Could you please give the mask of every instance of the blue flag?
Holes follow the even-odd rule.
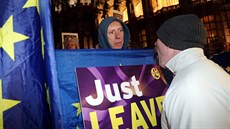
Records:
[[[57,71],[59,87],[61,112],[62,121],[63,129],[84,129],[83,121],[80,104],[79,93],[77,86],[76,73],[76,67],[89,67],[112,66],[121,66],[151,64],[157,64],[156,55],[153,50],[149,49],[127,50],[109,50],[101,49],[83,50],[56,50],[55,55],[57,67]]]
[[[54,53],[54,43],[52,25],[52,19],[50,7],[50,1],[48,0],[40,0],[40,14],[42,30],[43,41],[45,46],[44,49],[45,66],[46,76],[46,84],[47,82],[50,103],[51,111],[52,129],[62,129],[62,119],[61,112],[59,88],[57,78],[56,63]]]
[[[51,127],[50,122],[50,115],[49,108],[47,102],[45,84],[45,71],[44,62],[42,54],[41,33],[40,15],[39,6],[39,0],[22,0],[18,1],[12,0],[0,0],[1,5],[0,12],[0,129],[48,129]]]

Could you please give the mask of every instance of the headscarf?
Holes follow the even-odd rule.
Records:
[[[98,37],[99,43],[101,48],[106,49],[112,49],[109,43],[107,36],[107,30],[111,22],[112,23],[113,21],[117,21],[122,25],[124,34],[124,43],[122,49],[127,49],[130,38],[130,34],[129,29],[125,23],[118,19],[114,17],[108,17],[104,19],[100,24],[98,28]]]

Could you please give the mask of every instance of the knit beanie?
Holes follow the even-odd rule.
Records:
[[[207,36],[207,32],[204,25],[201,21],[196,15],[192,14],[187,14],[185,15],[180,15],[169,19],[163,23],[157,31],[156,33],[159,39],[167,46],[174,49],[180,50],[184,50],[190,48],[196,47],[200,48],[204,48],[204,46],[206,43]]]

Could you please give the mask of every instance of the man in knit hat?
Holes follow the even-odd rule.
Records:
[[[162,129],[230,129],[230,75],[226,72],[214,62],[206,58],[203,49],[207,36],[207,32],[203,24],[197,16],[193,14],[186,14],[173,17],[164,22],[161,27],[157,31],[158,38],[155,44],[156,50],[158,54],[159,63],[161,67],[170,69],[175,75],[167,92],[163,104],[162,116],[161,121]]]

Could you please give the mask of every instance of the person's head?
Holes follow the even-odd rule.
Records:
[[[99,43],[101,48],[106,49],[125,49],[129,46],[128,45],[130,38],[130,33],[128,28],[126,24],[120,20],[114,17],[108,17],[104,19],[103,20],[100,24],[98,28],[98,37]]]
[[[206,43],[207,37],[207,32],[204,25],[201,21],[196,15],[192,14],[185,14],[187,15],[182,15],[176,16],[165,21],[156,32],[158,38],[156,42],[155,43],[155,47],[158,54],[159,64],[161,67],[165,68],[168,61],[179,52],[189,48],[203,48]]]
[[[69,38],[67,42],[67,49],[78,49],[77,42],[77,40],[73,38]]]

